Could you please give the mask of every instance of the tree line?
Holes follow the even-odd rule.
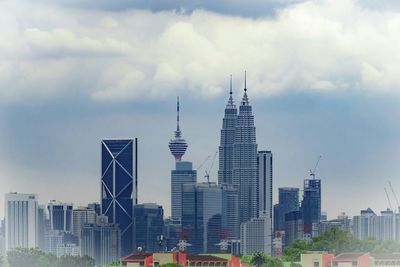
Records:
[[[37,248],[16,248],[7,252],[7,257],[0,257],[0,266],[3,267],[95,267],[95,261],[91,258],[87,256],[79,257],[81,256],[65,256],[58,258],[54,255],[50,253],[46,253]]]

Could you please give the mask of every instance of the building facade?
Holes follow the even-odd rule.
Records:
[[[60,231],[71,232],[72,230],[72,216],[73,204],[71,203],[65,203],[59,202],[55,200],[51,200],[47,205],[50,223],[50,230],[55,230]]]
[[[309,235],[312,235],[313,224],[318,224],[321,220],[321,179],[304,179],[304,187],[303,198],[301,206],[302,212],[303,214],[304,232]]]
[[[241,225],[241,232],[240,236],[241,244],[241,255],[251,255],[257,252],[263,252],[267,254],[272,254],[272,235],[271,237],[272,222],[266,213],[257,218],[253,218],[249,221]]]
[[[99,221],[95,224],[84,224],[82,231],[81,254],[83,256],[87,255],[95,260],[96,265],[107,265],[111,263],[119,261],[121,257],[121,233],[119,228],[116,224],[101,223]]]
[[[5,195],[5,247],[6,251],[16,247],[33,248],[38,246],[38,203],[36,194],[30,194],[10,193]]]
[[[230,185],[233,184],[233,172],[234,152],[234,148],[235,134],[237,118],[237,109],[234,103],[232,95],[232,78],[231,76],[230,90],[230,94],[228,102],[225,108],[224,116],[223,120],[222,127],[220,134],[219,159],[218,182],[220,184],[226,184]]]
[[[140,246],[140,251],[152,252],[163,251],[163,243],[161,239],[163,235],[164,219],[163,221],[164,212],[162,206],[158,205],[154,203],[146,203],[140,204],[134,206],[135,232],[135,247],[137,251]]]
[[[82,228],[84,224],[92,224],[96,223],[96,211],[87,207],[80,207],[78,208],[73,210],[72,214],[73,220],[73,222],[72,233],[80,239],[81,239],[82,235]]]
[[[276,231],[285,229],[285,215],[290,212],[295,211],[299,211],[300,207],[299,202],[299,188],[284,187],[278,189],[279,194],[278,199],[278,204],[274,205],[274,230]]]
[[[138,139],[126,139],[114,140],[109,139],[101,141],[102,174],[101,179],[102,205],[102,214],[106,215],[110,223],[114,224],[118,224],[121,231],[121,235],[122,255],[126,255],[133,251],[134,247],[133,239],[134,235],[133,216],[133,208],[137,201],[137,186],[138,170],[137,166],[138,160]]]
[[[248,222],[251,218],[256,218],[258,215],[258,193],[257,154],[256,131],[254,124],[254,117],[252,113],[252,107],[249,102],[247,94],[246,81],[245,83],[244,94],[241,102],[239,108],[235,132],[235,138],[233,152],[234,157],[233,166],[233,183],[239,190],[239,223]]]
[[[223,205],[222,192],[222,187],[214,183],[201,183],[197,184],[184,184],[182,187],[182,231],[186,233],[187,237],[187,242],[191,245],[186,249],[190,253],[214,253],[219,251],[217,244],[221,242],[223,231],[222,219],[223,214],[222,209]]]
[[[293,211],[286,214],[285,215],[285,244],[283,245],[287,246],[290,245],[293,241],[298,239],[302,240],[304,237],[304,232],[303,215],[301,211]]]
[[[171,216],[173,220],[180,221],[182,216],[182,185],[186,183],[197,183],[197,171],[192,169],[192,163],[187,161],[176,161],[176,169],[171,171]]]

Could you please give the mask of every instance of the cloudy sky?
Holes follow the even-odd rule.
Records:
[[[195,167],[217,150],[224,107],[228,96],[229,74],[233,74],[233,86],[236,102],[242,97],[244,69],[248,72],[248,92],[255,116],[259,149],[271,149],[275,158],[274,173],[275,195],[279,186],[301,186],[318,157],[323,155],[316,175],[323,180],[323,208],[332,219],[342,210],[352,215],[367,207],[380,211],[389,206],[384,190],[389,179],[400,195],[400,52],[400,6],[397,1],[367,0],[329,0],[313,1],[279,0],[166,1],[46,0],[34,1],[2,0],[0,4],[0,195],[12,191],[37,193],[42,203],[55,199],[83,205],[100,199],[100,139],[111,137],[139,137],[139,201],[163,204],[166,214],[170,214],[169,197],[170,170],[175,166],[167,146],[175,126],[175,98],[181,96],[182,129],[189,146],[185,159],[193,161]],[[212,165],[208,161],[199,174],[199,180],[203,181],[204,169]],[[3,196],[0,200],[0,217],[3,213]],[[216,168],[213,168],[211,180],[216,180]]]

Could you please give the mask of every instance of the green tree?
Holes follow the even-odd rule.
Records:
[[[284,258],[285,260],[290,262],[299,261],[300,259],[301,254],[305,253],[307,251],[311,250],[311,244],[303,240],[294,240],[290,246],[285,247],[284,252]]]
[[[9,267],[19,267],[23,266],[36,267],[54,267],[54,257],[51,257],[50,255],[43,252],[37,248],[16,248],[8,251],[7,256]]]
[[[252,266],[260,267],[264,265],[266,262],[266,257],[264,253],[260,252],[255,252],[252,257],[252,258],[250,262]]]
[[[76,256],[62,256],[64,257],[60,257],[57,261],[56,267],[91,267],[95,266],[95,261],[91,258],[87,256],[82,257]]]
[[[278,258],[275,258],[269,255],[266,255],[265,258],[265,265],[264,263],[263,267],[282,267],[284,266],[282,260]]]

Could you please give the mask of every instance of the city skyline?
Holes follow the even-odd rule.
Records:
[[[248,84],[257,127],[257,143],[274,152],[274,204],[278,186],[300,187],[320,154],[324,156],[316,173],[323,183],[322,208],[331,219],[343,210],[354,216],[361,209],[384,210],[388,205],[384,190],[388,180],[392,181],[396,191],[400,191],[398,159],[400,155],[400,127],[397,122],[400,116],[398,82],[390,51],[395,51],[389,41],[374,58],[368,45],[355,54],[357,45],[367,43],[357,25],[345,19],[355,15],[386,41],[394,38],[389,28],[380,29],[367,16],[373,14],[382,25],[396,26],[395,19],[400,16],[396,8],[389,15],[385,7],[377,11],[352,1],[339,4],[296,1],[274,7],[274,14],[248,16],[227,10],[223,12],[214,6],[186,13],[174,12],[167,8],[162,12],[145,10],[138,7],[126,7],[127,12],[55,3],[42,10],[43,2],[36,5],[5,1],[2,9],[15,11],[2,17],[10,29],[0,28],[10,43],[0,42],[0,66],[8,76],[0,82],[1,93],[0,118],[0,191],[2,195],[11,191],[38,194],[40,204],[52,199],[82,205],[99,200],[99,140],[106,138],[139,138],[139,203],[154,202],[162,205],[168,216],[170,171],[174,167],[167,145],[175,124],[175,97],[181,96],[182,129],[189,146],[185,157],[196,169],[205,158],[217,151],[222,117],[229,90],[229,74],[233,73],[234,100],[240,104],[243,86],[242,73],[245,68],[249,73]],[[161,41],[155,48],[164,63],[173,60],[162,53],[183,47],[187,53],[215,58],[215,68],[203,68],[208,65],[198,56],[192,58],[184,53],[171,66],[135,59],[132,49],[151,56],[140,44]],[[134,34],[139,32],[137,22],[154,20],[154,33],[142,36],[135,42],[130,37],[124,38],[128,25],[137,25],[131,29]],[[303,16],[313,14],[315,8],[324,19],[312,17],[310,23],[321,25],[312,33],[305,31],[308,21],[297,20]],[[334,27],[336,23],[347,28],[355,37],[354,43],[341,43],[347,35]],[[279,37],[259,40],[258,35],[273,34],[257,27],[257,23],[277,31]],[[49,24],[39,19],[47,9],[62,18],[51,17]],[[288,25],[301,40],[292,44],[284,25]],[[246,38],[229,35],[229,29],[241,24],[247,26],[236,30]],[[211,33],[225,32],[222,41],[204,31],[211,26],[216,30]],[[174,43],[175,38],[181,42],[187,34],[200,46],[190,43]],[[71,70],[78,65],[88,70],[85,75]],[[349,195],[359,195],[350,208],[347,204]],[[349,14],[339,17],[336,9],[347,8]],[[198,172],[198,182],[204,182],[204,168]],[[308,38],[321,46],[313,47],[302,39]],[[265,43],[271,47],[266,56],[261,53]],[[4,200],[0,197],[0,217],[4,214]],[[52,78],[35,70],[43,67]],[[211,181],[217,181],[216,167],[211,175]],[[288,60],[283,52],[291,52],[295,55]],[[59,38],[66,38],[65,45],[55,42]],[[260,34],[254,34],[245,27],[253,27]],[[19,81],[20,74],[33,80]],[[210,25],[200,22],[209,17]],[[230,54],[239,57],[227,60]],[[149,68],[155,71],[150,74],[145,72]],[[20,72],[15,72],[17,65],[21,66]],[[326,41],[333,40],[333,48]],[[296,62],[296,70],[289,69]],[[326,35],[319,36],[321,28]],[[189,67],[182,63],[193,62]],[[337,62],[347,62],[344,67]],[[89,20],[82,22],[84,15]],[[26,9],[33,11],[26,15]],[[71,10],[78,10],[73,16]]]

